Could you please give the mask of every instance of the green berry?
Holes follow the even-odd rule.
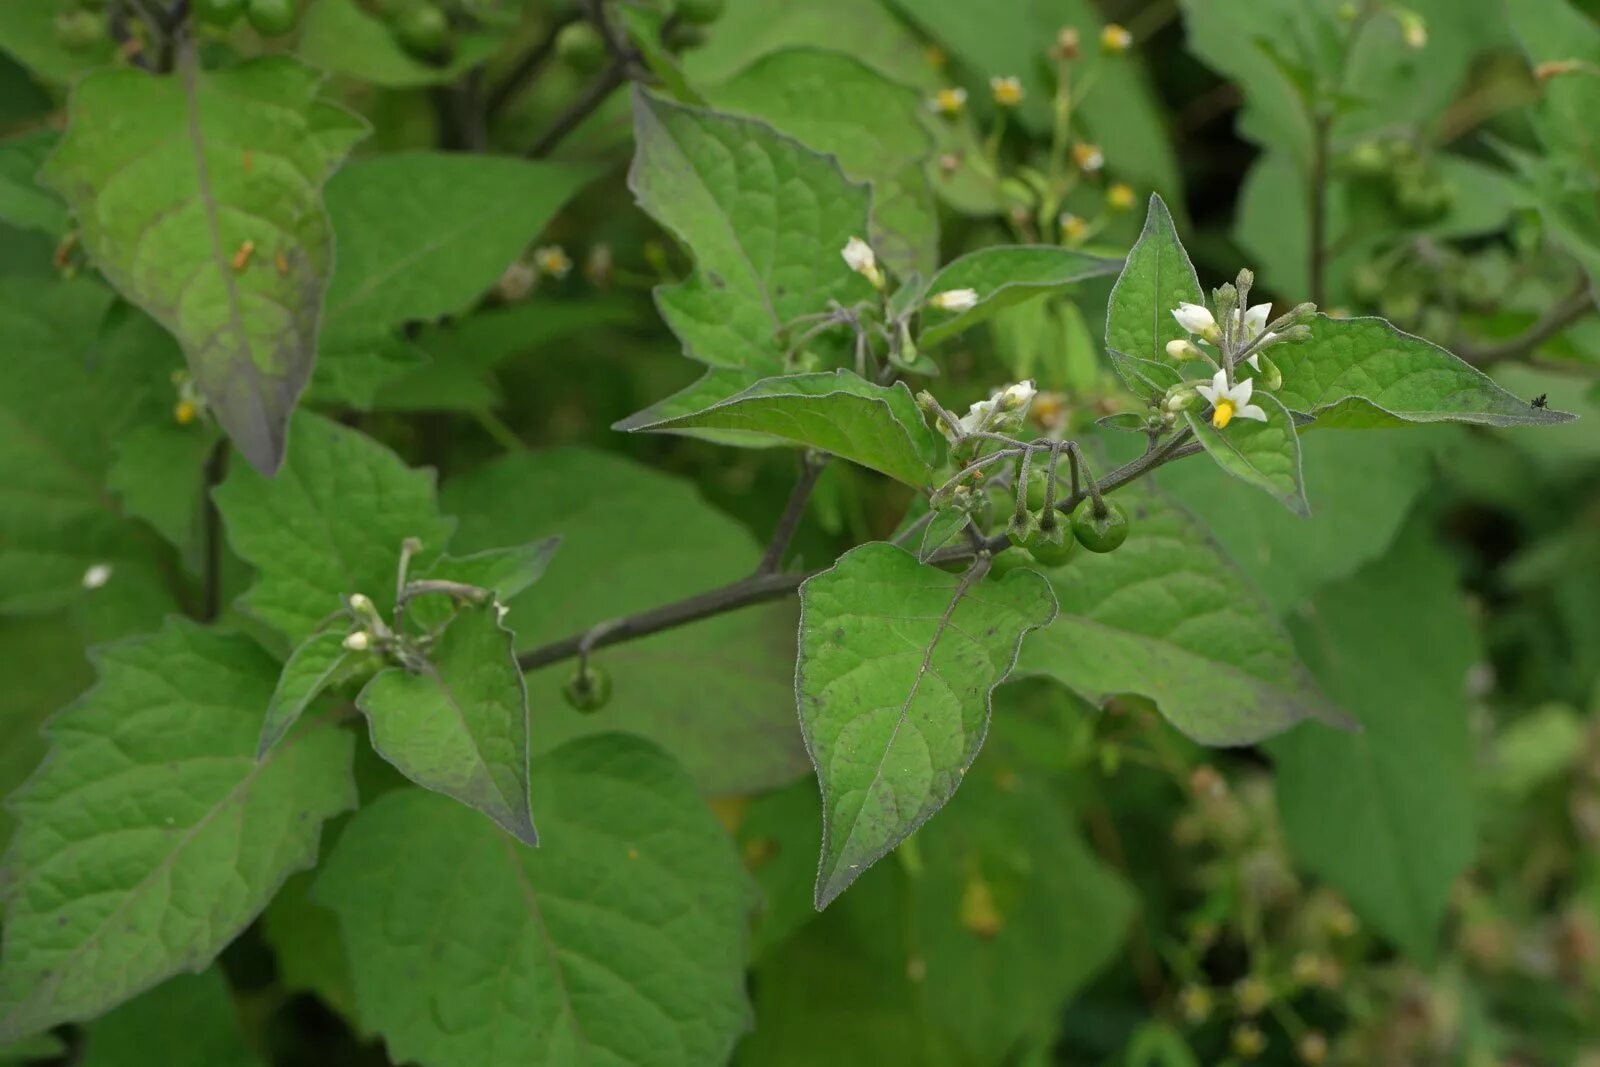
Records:
[[[1386,173],[1390,165],[1389,155],[1382,144],[1376,141],[1366,141],[1358,144],[1350,150],[1345,161],[1348,168],[1352,173],[1364,177],[1376,177]]]
[[[87,10],[64,11],[55,18],[54,27],[57,40],[64,49],[75,52],[87,51],[105,40],[105,25],[101,17]]]
[[[993,555],[989,573],[991,577],[997,578],[1019,567],[1032,565],[1033,559],[1028,551],[1019,547],[1009,547]]]
[[[220,28],[225,28],[231,25],[245,12],[248,0],[195,0],[193,10],[195,17],[202,22]]]
[[[1103,501],[1101,513],[1096,513],[1095,502],[1091,499],[1083,501],[1072,514],[1071,521],[1072,532],[1077,541],[1092,552],[1103,553],[1114,551],[1126,541],[1130,527],[1129,520],[1121,507],[1113,502]]]
[[[450,52],[451,40],[449,20],[441,9],[428,2],[408,8],[399,16],[394,24],[394,32],[402,47],[415,56],[429,60],[441,58]]]
[[[569,705],[580,712],[593,713],[603,708],[610,698],[613,684],[607,671],[595,664],[589,664],[572,676],[563,687],[563,695]]]
[[[1027,490],[1027,501],[1029,508],[1038,511],[1045,506],[1048,489],[1049,470],[1041,468],[1035,468],[1029,471]],[[1058,502],[1066,496],[1067,488],[1063,475],[1058,472],[1055,497]]]
[[[280,36],[292,30],[297,22],[298,14],[294,0],[249,0],[246,14],[251,27],[262,36]]]
[[[682,21],[694,25],[705,25],[716,21],[723,13],[725,6],[725,0],[676,0],[673,11]]]
[[[1035,561],[1044,566],[1057,567],[1065,565],[1071,557],[1075,548],[1075,540],[1067,534],[1064,522],[1059,523],[1052,519],[1049,523],[1041,525],[1040,532],[1026,548]]]
[[[585,20],[568,24],[558,33],[555,45],[557,54],[564,63],[578,73],[587,74],[599,69],[605,60],[606,50],[604,42],[594,25]]]

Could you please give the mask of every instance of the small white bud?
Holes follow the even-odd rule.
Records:
[[[105,563],[96,563],[86,569],[81,580],[82,588],[89,590],[98,589],[105,585],[113,573],[112,565]]]
[[[348,605],[351,610],[357,613],[366,614],[373,611],[373,603],[368,597],[360,593],[354,593],[348,599]]]
[[[961,312],[969,310],[976,306],[978,302],[978,295],[975,289],[967,288],[960,288],[941,292],[930,297],[928,301],[929,305],[940,310],[952,312]]]
[[[857,236],[852,236],[841,251],[842,258],[851,269],[863,275],[877,288],[883,288],[883,276],[877,265],[874,252],[868,243]]]
[[[497,602],[495,605],[496,621],[503,623],[509,612],[509,606]]]
[[[1186,339],[1175,339],[1168,342],[1165,349],[1168,356],[1177,361],[1187,361],[1202,358],[1203,354],[1199,348],[1192,342]]]
[[[1217,331],[1217,325],[1211,311],[1203,305],[1185,302],[1172,311],[1173,317],[1186,332],[1203,336]]]
[[[343,647],[348,650],[359,652],[368,650],[371,646],[371,636],[366,630],[358,630],[347,635],[342,642]]]

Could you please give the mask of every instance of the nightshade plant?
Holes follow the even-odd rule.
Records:
[[[986,140],[968,147],[1013,232],[942,260],[929,178],[916,154],[850,116],[850,87],[889,81],[856,59],[808,47],[774,51],[729,79],[702,78],[674,52],[721,4],[598,3],[558,17],[529,60],[486,89],[483,64],[519,20],[511,5],[312,1],[298,30],[294,4],[62,1],[50,44],[0,20],[25,62],[74,73],[63,126],[0,143],[3,236],[61,240],[51,268],[0,276],[0,609],[33,619],[120,589],[126,601],[99,619],[93,686],[49,720],[47,749],[10,781],[0,954],[0,1060],[49,1056],[66,1023],[126,1036],[163,1012],[220,1049],[209,1062],[251,1062],[227,1016],[219,954],[257,952],[402,1062],[436,1066],[725,1063],[752,1024],[746,965],[807,920],[792,904],[802,883],[818,912],[859,891],[888,918],[918,914],[851,885],[890,855],[949,898],[941,906],[987,946],[1014,916],[1056,906],[997,895],[972,858],[1025,826],[1060,844],[1029,859],[1121,929],[1127,894],[1026,781],[985,779],[944,838],[921,835],[981,762],[996,689],[1013,676],[1049,680],[1095,706],[1152,708],[1200,746],[1254,746],[1287,731],[1356,731],[1360,723],[1311,677],[1278,617],[1207,533],[1151,476],[1179,460],[1205,466],[1216,494],[1233,478],[1302,517],[1313,512],[1301,455],[1306,435],[1444,423],[1536,429],[1572,416],[1506,390],[1468,361],[1381,318],[1328,312],[1249,270],[1204,286],[1159,194],[1127,250],[1088,244],[1092,224],[1066,210],[1108,163],[1073,123],[1077,29],[1050,44],[1057,94],[1036,164],[1007,169],[1007,122],[1030,122],[1030,76],[994,75]],[[798,473],[764,547],[673,481],[600,452],[528,453],[491,411],[495,332],[553,329],[530,289],[562,285],[575,265],[542,231],[604,168],[582,153],[557,161],[488,155],[484,119],[555,53],[597,79],[537,142],[543,158],[622,82],[632,118],[631,194],[682,252],[651,246],[655,307],[700,376],[615,422],[622,435],[670,435],[763,458],[788,448]],[[1059,307],[1100,280],[1111,281],[1102,352],[1130,398],[1086,427],[1058,391],[1020,374],[950,385],[960,346],[1023,307]],[[370,85],[434,88],[453,151],[387,151],[324,67]],[[771,857],[718,822],[703,797],[756,793],[793,780],[802,744],[818,786],[749,816],[808,826],[815,854]],[[795,542],[819,494],[851,477],[901,512],[830,559]],[[402,457],[434,409],[467,412],[513,455],[443,480]],[[947,87],[928,100],[884,90],[914,123],[961,121],[967,92]],[[1132,38],[1113,25],[1099,47],[1116,58]],[[929,962],[913,952],[903,980],[922,982]],[[294,51],[262,43],[296,29]],[[1116,942],[1075,948],[1099,960]]]

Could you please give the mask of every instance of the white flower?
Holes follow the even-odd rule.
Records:
[[[1227,384],[1225,371],[1218,370],[1209,386],[1202,384],[1196,386],[1196,391],[1213,406],[1211,424],[1218,429],[1224,429],[1234,417],[1266,422],[1267,414],[1261,407],[1249,403],[1254,387],[1253,379],[1242,379],[1231,387]]]
[[[978,295],[975,289],[969,288],[960,288],[945,291],[935,294],[929,298],[928,305],[943,311],[960,312],[972,309],[978,302]]]
[[[1186,332],[1208,338],[1218,330],[1215,320],[1210,310],[1203,305],[1184,302],[1171,312],[1173,317]]]
[[[964,88],[954,87],[940,89],[929,99],[928,104],[930,110],[938,114],[948,117],[958,116],[964,109],[967,99],[967,92]]]
[[[963,433],[970,434],[984,429],[995,410],[996,406],[995,400],[991,399],[976,402],[971,405],[967,413],[958,420]]]
[[[1265,327],[1271,312],[1271,303],[1262,303],[1250,307],[1243,313],[1242,320],[1246,340],[1250,340],[1261,334]],[[1236,325],[1240,322],[1240,313],[1236,308],[1234,312]]]
[[[82,576],[81,582],[83,589],[92,590],[100,588],[106,584],[113,572],[112,565],[105,563],[96,563],[87,568]]]
[[[1184,361],[1202,358],[1204,354],[1194,343],[1186,339],[1173,339],[1166,344],[1165,351],[1169,357],[1177,361]]]
[[[841,251],[842,258],[850,268],[868,279],[875,287],[882,288],[883,277],[877,265],[874,252],[868,243],[857,236],[852,236]]]
[[[373,603],[368,597],[360,593],[354,593],[348,599],[348,606],[354,612],[366,614],[373,610]]]
[[[558,245],[538,247],[533,254],[533,262],[540,272],[558,279],[565,278],[572,268],[572,261],[563,248]]]
[[[368,650],[371,646],[371,636],[366,630],[358,630],[347,635],[342,642],[344,649],[358,652]]]
[[[1009,386],[995,396],[1002,410],[1013,411],[1027,407],[1038,393],[1033,380],[1026,380]]]

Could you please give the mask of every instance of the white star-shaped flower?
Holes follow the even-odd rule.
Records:
[[[1197,385],[1195,390],[1213,406],[1211,424],[1218,429],[1223,429],[1236,417],[1266,422],[1268,418],[1264,408],[1249,403],[1255,386],[1252,379],[1242,379],[1230,387],[1227,383],[1225,371],[1218,370],[1209,386],[1204,384]]]

